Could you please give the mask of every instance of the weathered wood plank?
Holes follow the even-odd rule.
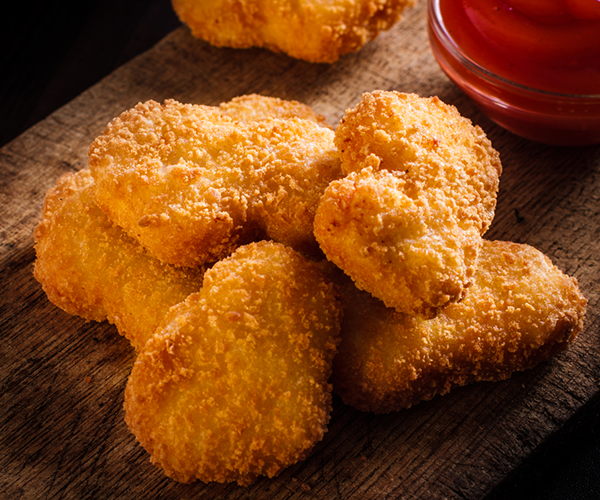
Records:
[[[187,498],[270,499],[481,498],[600,391],[599,295],[600,257],[600,148],[554,148],[524,141],[494,126],[441,73],[428,48],[423,1],[398,25],[358,52],[332,65],[313,65],[261,50],[216,49],[191,37],[185,28],[175,31],[154,48],[123,67],[0,150],[0,334],[0,492],[11,498],[122,498]],[[85,168],[88,145],[113,117],[142,100],[174,98],[184,102],[216,104],[242,94],[256,92],[306,102],[335,125],[345,110],[357,103],[363,91],[392,89],[439,96],[483,127],[501,154],[504,166],[496,219],[487,237],[530,243],[549,255],[562,270],[577,277],[590,303],[585,330],[571,350],[544,365],[497,384],[483,383],[467,387],[402,412],[379,416],[358,412],[336,400],[329,431],[307,460],[291,467],[274,480],[261,480],[249,488],[216,484],[182,485],[169,480],[149,463],[147,455],[129,432],[123,420],[123,389],[135,356],[128,343],[106,324],[86,323],[51,306],[31,273],[34,257],[32,233],[39,216],[44,193],[62,173]]]

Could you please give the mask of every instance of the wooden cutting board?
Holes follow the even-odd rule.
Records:
[[[192,498],[277,499],[482,498],[599,392],[600,352],[598,300],[600,268],[600,147],[556,148],[523,141],[492,124],[440,71],[428,47],[425,1],[421,0],[398,25],[359,51],[331,65],[310,64],[263,50],[218,49],[192,38],[186,28],[177,29],[154,48],[114,73],[0,150],[0,498],[34,499],[139,498],[184,499]],[[31,272],[34,259],[32,231],[39,219],[43,196],[61,174],[86,167],[87,147],[111,119],[142,100],[174,98],[183,102],[215,105],[239,95],[255,92],[305,102],[336,125],[346,109],[355,105],[365,90],[397,90],[441,97],[484,128],[501,154],[504,167],[495,222],[486,237],[528,243],[546,253],[565,272],[577,277],[589,303],[585,329],[569,351],[535,369],[516,375],[504,383],[478,383],[402,412],[379,416],[358,412],[335,399],[329,431],[308,458],[271,480],[263,479],[250,488],[217,484],[179,484],[166,478],[149,460],[124,423],[123,390],[135,356],[127,341],[110,325],[85,322],[50,305]]]

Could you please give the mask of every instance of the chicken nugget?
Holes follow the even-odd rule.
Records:
[[[235,113],[236,120],[217,107],[182,104],[169,99],[163,106],[153,101],[141,103],[114,120],[90,147],[89,164],[96,183],[95,199],[107,215],[158,258],[174,265],[193,266],[216,261],[231,253],[239,245],[256,239],[265,232],[270,238],[308,253],[319,250],[313,234],[313,219],[319,199],[329,182],[341,175],[339,160],[333,141],[333,131],[311,119],[262,117],[248,122],[240,105]]]
[[[415,0],[333,0],[325,2],[316,0],[301,0],[293,2],[285,2],[274,0],[172,0],[173,7],[181,21],[189,27],[193,36],[205,40],[215,46],[239,48],[262,47],[310,62],[331,63],[337,60],[340,56],[357,50],[399,21],[405,8],[414,6]]]
[[[41,284],[51,302],[68,313],[80,316],[88,320],[100,321],[108,319],[139,351],[172,306],[201,288],[204,268],[177,268],[163,263],[152,257],[120,228],[112,223],[93,201],[94,182],[88,169],[76,173],[63,175],[46,195],[42,217],[34,232],[36,257],[33,274]]]
[[[338,341],[341,308],[334,289],[319,267],[288,247],[268,240],[239,247],[231,256],[217,263],[205,274],[203,289],[172,309],[137,358],[125,390],[126,422],[142,446],[150,453],[152,462],[163,469],[168,476],[178,481],[231,482],[248,485],[261,475],[273,477],[286,467],[304,458],[325,433],[331,409],[331,387],[328,381]]]
[[[356,287],[347,278],[342,293],[347,303],[342,326],[342,338],[334,364],[332,380],[335,392],[348,404],[360,410],[381,413],[399,410],[447,393],[453,388],[478,381],[497,381],[509,378],[514,372],[531,368],[566,349],[581,330],[586,309],[586,300],[579,290],[576,279],[565,275],[541,252],[528,245],[496,241],[484,241],[474,282],[463,301],[449,305],[433,320],[399,313]]]
[[[346,177],[331,183],[320,202],[314,222],[315,236],[327,258],[344,270],[360,288],[368,291],[399,311],[431,317],[448,304],[462,299],[475,271],[481,239],[493,219],[501,169],[499,156],[481,129],[459,114],[457,110],[435,98],[424,98],[411,94],[377,91],[363,96],[362,100],[355,108],[348,111],[337,128],[335,138]]]

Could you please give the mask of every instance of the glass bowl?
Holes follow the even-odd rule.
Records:
[[[435,58],[446,75],[464,92],[470,97],[489,118],[504,128],[524,138],[552,145],[572,146],[600,144],[600,93],[588,95],[576,95],[551,92],[522,85],[502,77],[487,69],[467,55],[455,41],[447,28],[441,15],[440,0],[428,0],[428,27],[430,44]]]

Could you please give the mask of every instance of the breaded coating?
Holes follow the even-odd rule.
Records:
[[[138,356],[125,391],[126,422],[138,440],[151,455],[151,461],[176,481],[233,482],[248,485],[261,475],[273,477],[286,467],[304,458],[325,433],[331,409],[331,386],[328,381],[339,337],[341,307],[333,287],[318,266],[288,247],[268,240],[238,248],[230,257],[218,262],[206,273],[202,290],[171,310],[164,322]]]
[[[341,176],[339,160],[333,141],[333,131],[313,119],[264,117],[264,112],[276,107],[267,103],[257,119],[250,121],[242,102],[224,108],[184,104],[168,99],[163,105],[150,101],[139,104],[110,123],[105,131],[90,147],[89,164],[96,183],[96,201],[109,217],[140,242],[155,257],[174,265],[193,266],[215,261],[231,253],[237,246],[254,240],[264,233],[270,238],[305,252],[319,250],[313,235],[313,221],[319,199],[330,181]]]
[[[230,101],[219,104],[219,109],[221,113],[234,119],[248,122],[274,118],[288,119],[295,118],[299,118],[315,122],[322,126],[332,128],[326,121],[324,116],[316,113],[307,105],[294,100],[286,100],[278,98],[256,94],[248,94],[234,98]]]
[[[40,282],[50,301],[67,312],[90,320],[101,321],[107,319],[139,350],[161,322],[169,308],[201,288],[204,270],[199,268],[177,268],[165,264],[152,257],[136,242],[110,221],[93,200],[93,180],[88,169],[62,176],[54,187],[47,192],[43,208],[42,219],[34,231],[36,258],[33,275]]]
[[[400,312],[432,316],[445,306],[463,298],[475,271],[481,239],[493,219],[501,169],[499,156],[481,129],[459,114],[457,110],[435,98],[424,98],[411,94],[377,91],[366,95],[357,106],[347,112],[336,131],[335,142],[347,177],[331,183],[320,202],[314,222],[315,236],[326,256],[348,274],[360,288],[369,292]]]
[[[207,41],[215,46],[239,48],[262,47],[278,52],[282,52],[295,58],[318,63],[332,63],[342,55],[359,50],[362,46],[399,21],[405,8],[414,6],[415,0],[331,0],[326,2],[315,0],[300,0],[292,2],[284,2],[277,0],[172,0],[172,5],[180,20],[190,27],[193,36]]]
[[[399,410],[449,392],[452,388],[478,381],[499,381],[510,377],[512,373],[530,368],[566,349],[582,329],[587,302],[579,290],[576,279],[565,275],[542,253],[529,245],[496,241],[484,241],[474,282],[462,302],[449,305],[435,318],[429,320],[396,312],[368,294],[355,288],[348,278],[342,292],[347,303],[342,328],[342,339],[334,365],[332,380],[335,392],[348,404],[360,410],[381,413]]]

